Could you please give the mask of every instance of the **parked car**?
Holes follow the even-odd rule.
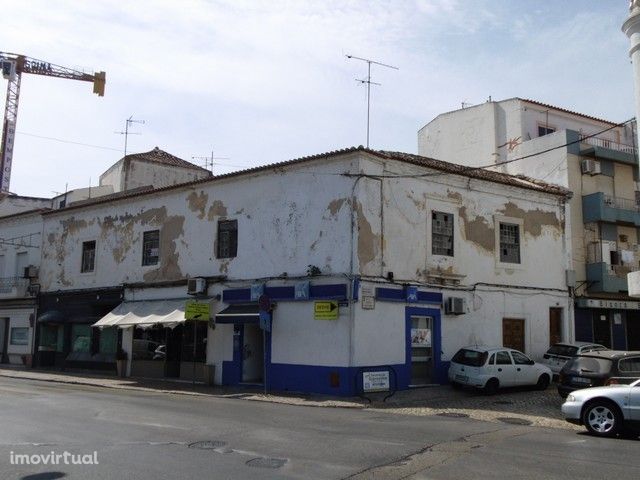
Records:
[[[469,346],[461,349],[455,354],[450,363],[448,378],[453,387],[469,386],[481,389],[488,394],[494,394],[500,387],[527,386],[534,386],[541,390],[547,389],[553,374],[548,367],[535,362],[520,351],[503,347]]]
[[[590,434],[609,437],[617,434],[624,428],[633,428],[637,430],[640,428],[640,379],[628,385],[613,385],[605,387],[596,387],[577,390],[570,393],[561,408],[563,414],[568,422],[580,425],[584,425]]]
[[[610,350],[601,350],[584,353],[569,360],[561,370],[559,375],[558,392],[562,398],[566,398],[568,394],[575,390],[597,386],[604,386],[612,384],[629,384],[640,377],[640,351],[633,352]]]
[[[599,344],[583,342],[578,342],[570,343],[561,342],[552,345],[543,356],[541,363],[549,367],[555,376],[557,375],[568,360],[577,355],[591,351],[601,350],[605,350],[608,348]]]

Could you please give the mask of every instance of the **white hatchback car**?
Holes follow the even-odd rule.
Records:
[[[592,435],[609,437],[614,436],[621,431],[623,427],[629,427],[640,428],[640,379],[628,385],[622,384],[576,390],[570,393],[561,408],[566,420],[571,423],[584,425]]]
[[[552,345],[543,356],[541,363],[549,367],[554,375],[558,375],[560,371],[568,360],[582,353],[593,351],[607,350],[607,347],[599,344],[584,342],[567,343],[561,342]]]
[[[460,349],[452,358],[448,372],[448,378],[453,387],[470,386],[481,389],[486,393],[492,394],[502,387],[527,386],[535,386],[542,391],[547,388],[552,378],[552,371],[547,367],[535,362],[521,352],[513,349],[502,347],[470,346]]]

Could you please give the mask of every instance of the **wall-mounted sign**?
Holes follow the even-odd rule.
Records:
[[[363,372],[362,376],[363,384],[363,392],[380,392],[389,391],[390,389],[389,371],[373,371],[369,372]]]
[[[295,300],[309,300],[310,282],[306,281],[304,282],[300,282],[295,284]]]
[[[361,285],[361,296],[366,297],[364,296],[371,297],[375,297],[375,287],[372,285]]]
[[[201,303],[193,301],[187,301],[185,307],[185,320],[197,320],[208,321],[210,318],[210,303]]]
[[[338,320],[339,309],[337,301],[315,301],[314,304],[314,319],[319,320]]]
[[[267,332],[271,332],[272,326],[272,316],[270,312],[265,311],[261,310],[259,313],[259,325],[261,329]]]
[[[264,284],[252,284],[251,286],[250,297],[251,301],[258,301],[258,300],[263,293],[264,295]]]
[[[363,310],[371,310],[375,309],[375,297],[371,296],[363,296],[361,299],[361,306]]]
[[[409,302],[414,302],[414,303],[418,301],[418,287],[416,286],[407,286],[405,290],[406,296],[406,301]]]
[[[640,302],[628,301],[609,300],[587,299],[578,299],[577,306],[583,308],[592,308],[611,309],[634,310],[640,310]]]

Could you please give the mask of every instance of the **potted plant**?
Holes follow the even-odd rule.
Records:
[[[116,354],[116,359],[117,375],[120,377],[125,377],[126,373],[127,361],[128,355],[127,357],[127,352],[120,348]]]

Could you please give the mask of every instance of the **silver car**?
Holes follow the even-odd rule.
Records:
[[[605,346],[599,344],[584,342],[579,342],[569,343],[562,342],[551,345],[550,347],[545,353],[540,363],[547,365],[556,377],[562,368],[569,359],[583,353],[591,351],[608,350]]]
[[[596,436],[611,437],[621,432],[624,427],[636,428],[640,427],[640,379],[628,385],[614,385],[603,387],[597,387],[575,390],[569,394],[561,408],[566,420],[571,423],[585,426],[589,433]]]

